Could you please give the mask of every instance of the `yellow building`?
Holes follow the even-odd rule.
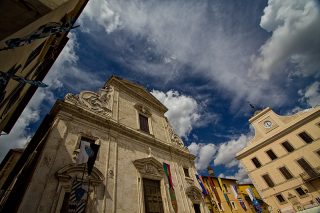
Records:
[[[282,116],[278,115],[269,108],[263,110],[256,113],[249,121],[255,129],[255,136],[242,151],[237,154],[237,159],[241,161],[247,171],[250,178],[264,201],[271,206],[270,210],[273,212],[294,212],[310,208],[317,209],[320,203],[320,132],[320,107],[316,107],[288,116]]]
[[[206,189],[207,189],[208,194],[205,198],[205,202],[211,212],[217,213],[220,212],[237,212],[241,213],[250,212],[254,213],[259,211],[256,211],[253,202],[245,189],[250,188],[253,196],[255,200],[259,203],[259,207],[256,207],[263,212],[268,212],[268,208],[267,204],[263,202],[260,196],[252,184],[237,184],[237,179],[222,178],[202,176],[202,179]],[[220,183],[218,182],[220,178]]]
[[[86,4],[88,0],[68,0],[64,1],[54,0],[43,0],[21,1],[3,0],[0,4],[0,107],[0,133],[4,132],[9,133],[36,90],[40,86],[46,86],[41,82],[44,78],[66,44],[68,40],[67,34],[70,30]]]

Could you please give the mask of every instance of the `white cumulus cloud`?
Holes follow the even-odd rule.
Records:
[[[315,74],[319,75],[320,59],[320,11],[319,2],[312,0],[269,0],[268,5],[264,10],[264,14],[261,18],[260,26],[269,32],[272,32],[272,35],[260,49],[260,54],[253,60],[253,71],[257,72],[257,74],[265,78],[269,78],[274,73],[285,69],[285,65],[290,61],[297,65],[297,69],[292,69],[288,72],[305,76]]]
[[[192,142],[188,147],[189,150],[191,154],[195,155],[197,157],[195,163],[196,169],[199,170],[206,170],[212,160],[217,150],[217,149],[216,145],[212,144],[207,144],[199,143],[199,144]]]
[[[250,135],[249,137],[245,135],[241,134],[239,137],[239,138],[228,141],[220,144],[218,148],[217,154],[215,157],[214,164],[217,165],[225,165],[226,167],[230,167],[235,166],[238,164],[238,160],[235,159],[236,153],[242,150],[247,144],[250,139]]]
[[[306,102],[309,106],[313,107],[320,104],[320,82],[315,82],[309,86],[305,89],[303,90],[299,90],[299,95],[303,97],[300,98],[300,102]]]
[[[195,126],[200,125],[204,123],[207,124],[206,122],[200,120],[202,116],[201,108],[195,99],[189,96],[183,95],[176,91],[170,90],[166,92],[159,91],[154,89],[151,93],[162,103],[168,108],[168,112],[166,114],[171,124],[175,130],[177,134],[181,137],[188,137],[189,134]],[[214,116],[207,116],[207,117],[214,121]]]

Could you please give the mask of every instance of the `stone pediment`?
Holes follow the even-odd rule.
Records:
[[[69,93],[65,96],[64,100],[65,102],[73,104],[79,107],[98,115],[108,118],[110,118],[112,114],[113,96],[114,89],[110,86],[106,86],[98,91],[99,92],[85,91],[81,92],[77,95],[76,95]]]
[[[163,177],[164,173],[162,164],[153,157],[147,157],[149,158],[144,158],[133,161],[133,163],[137,169],[142,175],[147,176],[153,176],[161,178]]]
[[[149,92],[143,87],[139,85],[134,83],[120,78],[115,76],[112,77],[112,78],[108,80],[107,84],[108,84],[113,81],[115,81],[128,90],[135,93],[139,96],[144,98],[156,105],[160,108],[165,112],[168,110],[162,103]]]

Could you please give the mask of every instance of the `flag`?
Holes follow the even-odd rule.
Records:
[[[219,204],[220,202],[221,204],[221,201],[215,186],[213,180],[212,182],[211,177],[208,177],[209,183],[211,187],[212,188],[216,198]]]
[[[238,196],[238,192],[236,186],[237,185],[232,185],[234,184],[230,185],[231,187],[231,189],[233,193],[236,200],[238,200],[239,203],[242,208],[246,211],[247,209],[242,199]]]
[[[75,178],[72,184],[71,192],[69,200],[69,213],[83,213],[85,212],[88,187],[85,185],[83,185],[83,182],[76,179]]]
[[[178,212],[178,208],[175,194],[172,180],[170,166],[169,164],[163,163],[163,166],[165,174],[167,178],[167,180],[169,184],[169,192],[172,205],[173,208],[175,212]]]
[[[231,184],[233,185],[230,185],[230,186],[236,200],[238,197],[238,193],[235,185]]]
[[[242,199],[242,198],[239,197],[238,200],[242,208],[246,211],[247,211],[246,205],[245,204]]]
[[[207,193],[208,195],[209,193],[209,189],[208,191],[209,186],[208,188],[207,184],[202,177],[203,176],[199,176],[199,177],[202,182],[205,189]]]
[[[196,175],[197,180],[199,183],[202,189],[203,196],[204,195],[208,195],[208,193],[205,188],[202,182],[202,181],[198,175]]]
[[[262,211],[262,209],[259,203],[255,197],[254,196],[254,192],[253,194],[252,188],[246,188],[246,190],[252,202],[256,212],[259,213],[263,212]]]
[[[88,175],[91,175],[91,173],[93,169],[96,159],[99,149],[100,145],[92,143],[90,143],[90,147],[89,146],[88,150],[90,149],[90,153],[88,161],[87,160]]]
[[[219,186],[223,193],[226,201],[232,211],[232,206],[230,201],[226,193],[227,193],[225,187],[224,189],[222,181],[220,177],[218,177],[218,180]]]
[[[85,141],[80,141],[80,151],[77,157],[76,162],[78,164],[80,164],[87,163],[90,156],[93,155],[93,152],[90,147],[90,143]]]
[[[220,177],[218,177],[218,183],[220,188],[223,193],[225,193],[225,191],[223,187],[222,181]]]

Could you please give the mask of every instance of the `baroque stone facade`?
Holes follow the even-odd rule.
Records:
[[[203,212],[208,212],[204,204],[199,184],[196,180],[194,162],[195,156],[191,155],[181,139],[175,132],[164,115],[168,109],[141,86],[114,76],[107,81],[103,88],[97,92],[84,91],[77,95],[67,94],[64,101],[57,102],[51,111],[52,124],[42,130],[42,138],[31,143],[38,143],[35,149],[39,149],[36,166],[35,164],[30,181],[19,206],[18,212],[61,212],[66,204],[67,200],[66,196],[71,192],[72,182],[75,178],[82,179],[89,189],[86,207],[86,212],[117,212],[121,213],[136,212],[147,212],[148,193],[145,189],[147,181],[154,181],[155,186],[159,185],[159,195],[158,202],[162,209],[158,212],[174,212],[169,190],[169,184],[164,171],[164,163],[170,165],[172,180],[178,212],[195,212],[196,208]],[[82,174],[87,169],[82,165],[76,165],[75,160],[79,150],[80,140],[89,139],[100,146],[92,175]],[[140,118],[145,120],[148,129],[142,128]],[[43,148],[39,148],[42,144]]]

